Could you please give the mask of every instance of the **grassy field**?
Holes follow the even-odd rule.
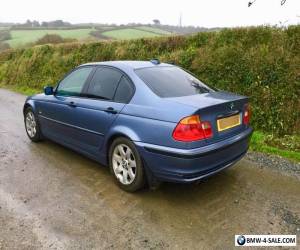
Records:
[[[64,38],[71,38],[79,40],[83,40],[91,38],[90,32],[95,30],[91,28],[92,29],[76,29],[64,30],[56,29],[48,30],[50,29],[32,30],[11,30],[10,32],[12,39],[6,41],[12,48],[16,48],[21,47],[29,43],[33,43],[42,37],[47,34],[55,34],[59,35]],[[130,39],[145,38],[162,36],[171,34],[171,33],[158,28],[145,26],[140,26],[132,28],[117,28],[112,30],[104,31],[102,34],[108,38],[124,40]],[[109,29],[111,27],[106,27]]]
[[[171,32],[164,30],[154,27],[144,26],[137,26],[139,27],[135,27],[135,29],[146,31],[154,33],[161,35],[168,35],[172,34]]]
[[[40,38],[47,34],[57,34],[64,38],[71,38],[80,40],[85,39],[90,37],[89,33],[94,29],[83,29],[61,30],[48,30],[44,29],[46,30],[13,30],[9,33],[11,33],[12,39],[5,41],[13,48],[15,48],[24,45],[28,43],[33,43],[36,41]]]
[[[118,29],[110,31],[106,31],[102,33],[104,36],[111,37],[111,38],[123,40],[130,39],[145,38],[162,36],[159,34],[143,30],[132,28],[126,28],[124,29]]]

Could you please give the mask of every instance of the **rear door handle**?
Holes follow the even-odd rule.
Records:
[[[76,107],[78,105],[74,104],[76,103],[72,101],[67,104],[71,107]]]
[[[108,108],[104,110],[104,111],[108,113],[117,114],[117,111],[112,107],[108,107]]]

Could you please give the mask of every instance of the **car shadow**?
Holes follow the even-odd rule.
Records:
[[[215,175],[202,180],[197,183],[188,184],[170,183],[161,183],[157,189],[152,190],[148,187],[133,194],[127,193],[115,186],[116,186],[109,172],[108,168],[70,149],[64,147],[52,141],[47,140],[37,145],[42,147],[42,151],[47,152],[53,155],[62,162],[66,163],[56,167],[68,169],[69,174],[70,174],[79,181],[83,182],[83,185],[88,185],[88,187],[96,192],[99,185],[104,185],[108,187],[108,189],[118,192],[123,195],[145,200],[164,199],[181,202],[181,204],[185,202],[190,202],[201,197],[202,201],[212,196],[224,196],[224,194],[229,192],[239,181],[237,177],[239,170],[237,166],[232,167]],[[88,179],[88,183],[84,183],[87,181]]]

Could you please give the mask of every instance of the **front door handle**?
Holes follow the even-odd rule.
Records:
[[[71,107],[76,107],[78,105],[74,104],[76,103],[72,101],[67,104]]]
[[[108,107],[108,108],[104,110],[104,111],[108,113],[117,114],[117,111],[112,107]]]

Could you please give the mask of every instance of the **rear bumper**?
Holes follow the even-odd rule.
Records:
[[[161,181],[180,182],[187,183],[196,181],[214,174],[223,170],[231,166],[243,157],[247,152],[252,132],[251,128],[248,129],[239,134],[227,139],[204,147],[192,149],[183,149],[173,148],[138,142],[135,143],[147,167],[151,172],[155,178]]]

